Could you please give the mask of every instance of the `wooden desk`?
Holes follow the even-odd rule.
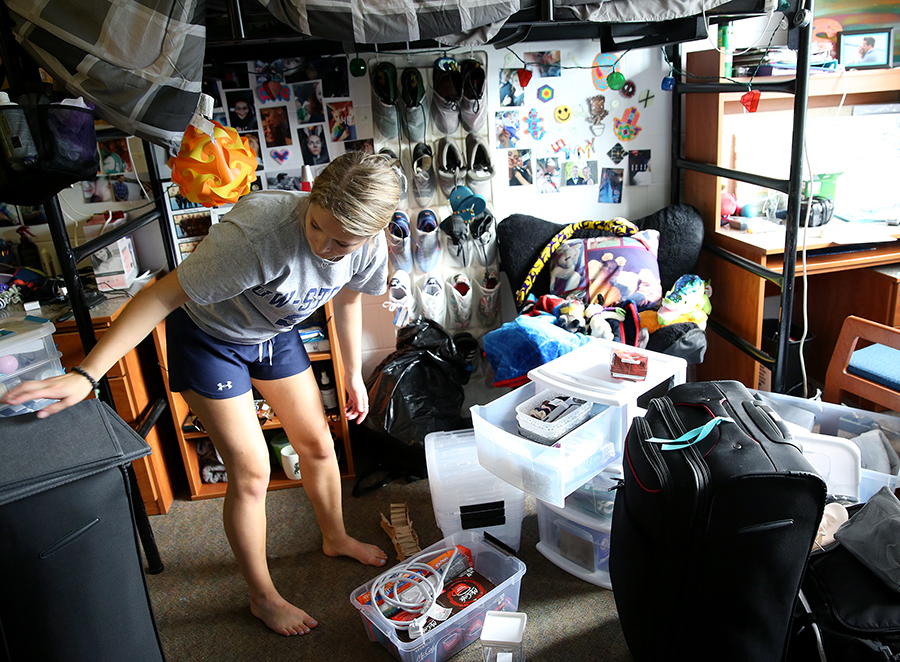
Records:
[[[151,401],[166,396],[152,338],[148,337],[114,366],[107,374],[117,413],[127,423],[134,427]],[[164,448],[174,446],[174,433],[171,429],[170,417],[164,414],[145,439],[152,449],[151,455],[135,460],[133,465],[147,513],[152,515],[167,513],[173,501],[173,491]],[[55,323],[56,331],[53,337],[62,355],[61,362],[66,370],[81,363],[85,355],[74,319],[56,323],[55,318],[69,308],[43,306],[40,314]],[[118,316],[129,299],[116,293],[90,311],[95,333],[98,339]],[[170,453],[174,458],[178,453]]]
[[[813,236],[813,228],[807,241],[808,308],[811,333],[816,336],[807,349],[809,377],[822,381],[844,317],[853,314],[890,324],[896,319],[898,281],[870,268],[900,262],[900,241],[852,246],[836,244],[828,240],[827,223],[824,237]],[[757,346],[761,347],[764,300],[766,296],[780,296],[780,291],[757,276],[706,251],[702,251],[698,267],[698,274],[712,282],[713,317],[726,327]],[[736,379],[753,389],[758,386],[759,363],[711,331],[708,335],[709,347],[704,362],[697,369],[697,379]],[[716,244],[755,263],[778,272],[782,270],[784,253],[783,234],[779,232],[753,235],[732,230],[723,230],[715,234]],[[803,265],[801,251],[797,258],[793,325],[802,325]],[[892,235],[900,238],[900,229],[892,227]]]

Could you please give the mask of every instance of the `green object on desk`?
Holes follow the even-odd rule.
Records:
[[[844,173],[817,174],[813,176],[812,195],[817,195],[829,198],[834,202],[835,198],[837,180]],[[809,191],[810,183],[808,180],[803,182],[803,197],[807,198],[811,197]]]

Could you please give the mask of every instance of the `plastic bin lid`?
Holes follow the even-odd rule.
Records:
[[[598,338],[529,372],[527,377],[546,389],[554,389],[590,401],[608,405],[621,406],[633,402],[641,395],[673,376],[680,375],[681,381],[685,381],[687,362],[682,358],[634,347]],[[635,351],[648,356],[648,369],[646,378],[642,381],[615,379],[610,374],[610,356],[614,349]]]
[[[483,645],[493,646],[514,645],[522,644],[527,618],[527,614],[519,612],[486,611],[480,638]]]
[[[84,401],[46,418],[38,419],[35,414],[25,414],[0,419],[0,494],[0,506],[53,488],[60,485],[124,464],[151,453],[151,447],[105,403],[95,399]]]

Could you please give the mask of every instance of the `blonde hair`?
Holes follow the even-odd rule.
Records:
[[[310,196],[310,203],[314,203],[331,213],[347,233],[361,237],[372,237],[387,226],[398,204],[400,189],[398,174],[392,166],[394,161],[385,155],[371,155],[355,151],[346,153],[333,160],[315,180]]]

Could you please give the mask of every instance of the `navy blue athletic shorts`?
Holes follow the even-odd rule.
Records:
[[[251,390],[251,378],[261,380],[274,380],[300,374],[310,367],[310,361],[299,334],[293,331],[278,334],[271,341],[260,344],[245,345],[218,340],[197,327],[182,307],[167,316],[166,329],[169,386],[172,392],[191,390],[210,399],[225,399],[244,394]]]

